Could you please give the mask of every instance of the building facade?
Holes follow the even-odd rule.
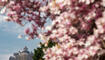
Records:
[[[19,51],[18,53],[14,53],[13,56],[10,56],[9,60],[34,60],[32,59],[33,53],[31,52],[29,52],[27,47],[25,47],[22,52]]]

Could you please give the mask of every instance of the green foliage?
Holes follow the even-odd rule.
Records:
[[[44,56],[43,48],[44,49],[50,48],[54,46],[55,46],[56,43],[51,41],[51,40],[48,41],[48,45],[46,47],[44,43],[43,45],[40,41],[40,47],[39,47],[36,49],[34,49],[34,53],[33,60],[44,60],[43,56]]]

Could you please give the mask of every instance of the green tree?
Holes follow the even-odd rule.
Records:
[[[43,48],[44,49],[50,48],[56,45],[56,43],[51,41],[50,39],[48,42],[48,45],[46,47],[45,44],[40,42],[40,47],[39,47],[35,49],[34,50],[34,54],[33,59],[36,60],[44,60],[43,56],[44,56]]]

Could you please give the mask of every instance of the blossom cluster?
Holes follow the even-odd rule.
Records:
[[[12,21],[19,24],[23,26],[28,23],[31,23],[32,25],[30,29],[30,27],[25,30],[25,34],[30,36],[29,37],[28,39],[34,39],[34,37],[37,37],[45,41],[45,46],[46,45],[48,40],[51,40],[52,42],[56,42],[57,44],[51,48],[44,50],[45,55],[42,57],[46,60],[94,60],[99,58],[97,56],[100,51],[104,50],[105,46],[105,42],[104,44],[105,38],[105,0],[40,0],[42,1],[34,0],[17,0],[15,1],[10,1],[10,2],[7,7],[9,12],[8,13],[8,17],[9,15],[8,21]],[[50,19],[52,21],[51,24],[52,25],[46,26],[46,23],[49,23]]]
[[[65,6],[66,7],[65,11],[57,15],[60,15],[56,17],[54,21],[53,21],[51,26],[46,27],[46,30],[50,31],[50,33],[48,36],[46,33],[46,37],[53,41],[58,43],[58,45],[53,47],[54,48],[50,48],[46,50],[48,51],[45,51],[45,57],[44,55],[45,60],[92,60],[96,59],[94,57],[98,54],[101,49],[102,51],[102,44],[101,46],[105,34],[105,7],[103,6],[101,1],[89,0],[78,0],[80,1],[72,0],[74,1],[70,0],[66,0],[61,4],[57,3],[59,4],[57,5],[62,5],[64,3],[66,4],[62,6]],[[52,13],[52,10],[56,10],[56,8],[50,7]],[[59,8],[58,12],[61,11],[62,11],[62,9],[60,10]],[[58,11],[53,11],[53,13],[55,13]],[[66,3],[64,2],[69,1]],[[55,0],[57,1],[59,0]],[[100,37],[101,36],[103,37]]]
[[[3,5],[4,6],[10,1],[6,0],[0,0],[0,9]]]
[[[29,36],[27,39],[34,39],[37,35],[38,37],[38,33],[37,30],[41,29],[41,27],[42,29],[45,23],[47,18],[45,13],[40,11],[40,7],[43,6],[45,6],[47,4],[47,0],[44,0],[44,3],[43,1],[41,2],[37,0],[13,0],[11,1],[10,1],[6,7],[7,7],[7,14],[8,18],[5,20],[10,21],[11,21],[21,25],[23,26],[28,24],[29,22],[31,25],[31,27],[27,27],[24,32],[25,32],[25,34]]]

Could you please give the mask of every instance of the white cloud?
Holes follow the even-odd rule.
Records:
[[[0,54],[0,60],[9,60],[9,57],[13,55],[11,54]]]
[[[24,28],[23,28],[17,24],[13,24],[15,23],[5,21],[6,16],[5,16],[1,14],[0,15],[0,30],[13,33],[22,33]]]
[[[6,24],[2,24],[2,30],[7,32],[16,33],[22,33],[24,29],[25,28],[23,28],[20,26],[16,24],[10,23],[12,24],[4,23]]]
[[[23,32],[26,27],[30,27],[31,25],[31,23],[26,24],[24,27],[12,22],[6,22],[5,20],[5,16],[1,14],[0,15],[0,30],[13,33],[23,34]]]
[[[7,17],[1,14],[0,15],[0,23],[5,22],[5,19]]]

